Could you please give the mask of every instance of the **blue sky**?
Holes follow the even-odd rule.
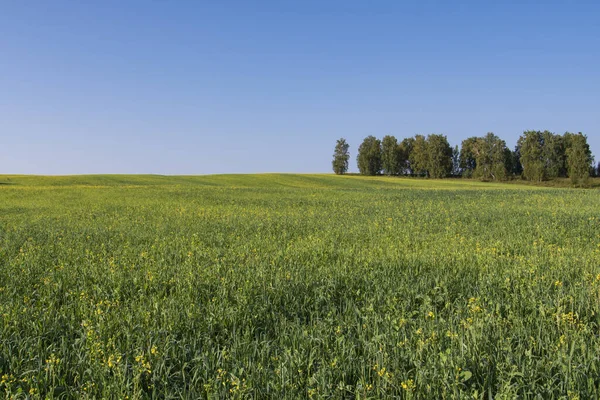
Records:
[[[512,149],[522,130],[584,131],[599,162],[600,158],[600,3],[595,1],[460,1],[213,1],[8,1],[0,5],[0,173],[70,174],[115,173],[202,174],[244,172],[329,172],[336,138],[345,137],[351,145],[351,170],[356,172],[355,153],[364,136],[392,134],[399,138],[431,133],[445,133],[453,145],[470,136],[496,132]]]

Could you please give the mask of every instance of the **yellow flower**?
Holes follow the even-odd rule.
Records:
[[[2,375],[0,382],[0,384],[3,384],[8,383],[11,377],[9,375],[5,374],[6,375]]]
[[[415,386],[413,379],[409,379],[409,380],[401,382],[401,386],[403,390],[411,392],[416,388],[416,384]]]
[[[450,331],[447,331],[446,334],[447,337],[451,339],[457,338],[458,336],[459,335]]]
[[[48,359],[46,360],[46,364],[51,365],[57,365],[59,364],[61,360],[55,356],[56,355],[52,353]]]

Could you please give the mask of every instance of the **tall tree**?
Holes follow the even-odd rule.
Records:
[[[413,174],[428,176],[428,171],[429,161],[428,144],[427,139],[422,135],[416,135],[412,142],[412,148],[409,157],[410,168],[411,168]]]
[[[545,169],[545,161],[542,154],[543,146],[543,140],[542,133],[538,131],[525,131],[518,140],[518,146],[520,150],[520,160],[523,167],[523,175],[526,179],[539,182],[546,178]]]
[[[514,176],[513,169],[514,171],[514,164],[515,160],[514,157],[514,153],[507,147],[505,147],[504,154],[504,166],[506,173],[506,178]]]
[[[478,139],[477,137],[470,137],[470,138],[463,140],[461,144],[460,161],[460,166],[463,172],[463,176],[467,177],[471,177],[476,168],[476,159],[474,154],[473,149]]]
[[[376,175],[380,173],[382,168],[382,156],[381,141],[373,136],[372,135],[365,138],[359,147],[357,158],[357,162],[360,173],[364,175]]]
[[[384,174],[389,175],[398,175],[400,168],[400,160],[399,162],[400,155],[398,147],[398,142],[395,137],[390,135],[385,135],[382,141],[382,167]]]
[[[451,174],[453,164],[452,163],[452,148],[449,143],[446,136],[439,134],[432,134],[427,137],[427,171],[429,176],[433,178],[443,178]]]
[[[521,177],[523,173],[523,167],[521,163],[521,149],[519,144],[518,143],[515,147],[514,151],[511,152],[511,158],[510,162],[511,168],[509,169],[509,173],[515,177]]]
[[[332,166],[335,174],[344,174],[348,171],[350,155],[349,152],[349,145],[343,137],[337,140],[333,156]]]
[[[545,178],[551,179],[566,175],[565,161],[566,157],[564,144],[561,136],[548,131],[541,132],[542,146],[542,158],[544,166],[544,174]]]
[[[456,177],[460,176],[462,174],[462,170],[460,166],[460,151],[458,146],[457,144],[453,150],[452,159],[453,166],[452,171],[452,175]]]
[[[401,174],[412,175],[413,173],[413,169],[410,161],[411,155],[413,151],[415,139],[411,137],[412,138],[405,138],[399,145],[399,152],[400,172]]]
[[[506,178],[506,142],[491,132],[485,136],[477,139],[472,149],[476,159],[476,168],[474,172],[475,176],[485,180],[493,179],[494,180],[500,180]]]
[[[565,138],[548,131],[525,131],[519,139],[517,147],[520,149],[521,163],[523,167],[523,175],[526,179],[536,181],[541,181],[545,179],[550,179],[562,176],[566,176],[566,149],[565,142],[568,142],[569,137]]]
[[[577,183],[585,183],[589,176],[590,169],[593,164],[593,159],[586,136],[581,133],[575,134],[566,133],[568,145],[566,152],[568,174],[574,184]]]

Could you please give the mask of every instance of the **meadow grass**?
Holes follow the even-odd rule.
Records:
[[[8,398],[275,398],[282,399],[315,398],[356,399],[379,398],[598,398],[600,379],[600,191],[546,188],[455,180],[442,181],[377,177],[266,174],[205,176],[72,176],[62,177],[0,176],[0,391]]]

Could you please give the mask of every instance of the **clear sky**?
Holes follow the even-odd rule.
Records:
[[[191,1],[4,1],[0,4],[0,173],[55,174],[107,173],[200,174],[242,172],[329,172],[335,140],[344,136],[351,145],[351,170],[356,172],[355,153],[364,136],[392,134],[401,139],[415,134],[443,133],[453,145],[470,136],[495,132],[512,148],[523,129],[586,132],[596,158],[600,162],[600,1],[369,1],[365,0]]]

